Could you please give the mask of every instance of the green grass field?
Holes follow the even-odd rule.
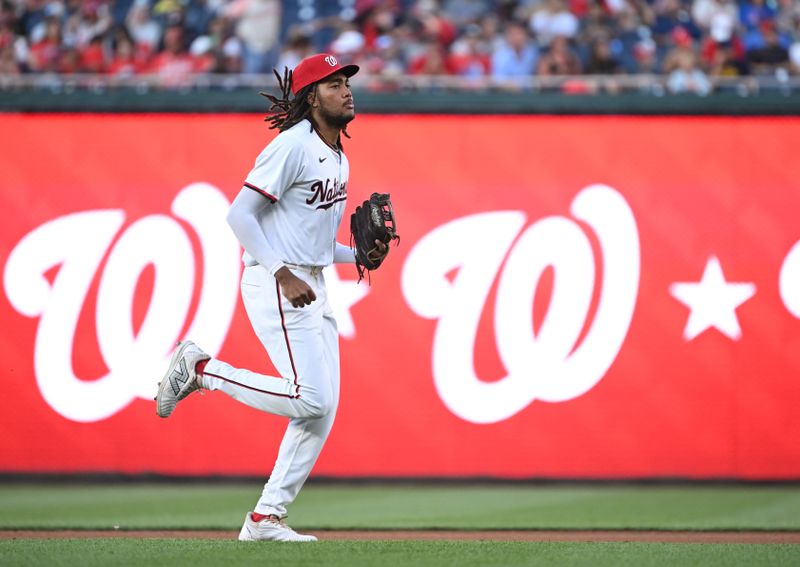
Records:
[[[79,565],[88,567],[142,565],[152,566],[263,565],[324,567],[334,566],[369,567],[378,565],[411,567],[558,566],[692,566],[710,567],[738,565],[744,566],[767,565],[786,566],[797,565],[800,558],[797,547],[792,545],[592,543],[460,542],[401,542],[397,541],[345,542],[320,542],[312,544],[243,543],[211,540],[118,540],[106,539],[68,540],[34,540],[0,541],[0,559],[5,566],[25,565],[70,566]]]
[[[800,486],[590,486],[560,485],[536,486],[481,486],[311,485],[306,488],[290,511],[289,524],[301,530],[334,529],[581,530],[585,529],[672,530],[800,531]],[[176,539],[46,539],[0,539],[0,565],[192,565],[196,567],[278,562],[282,565],[347,566],[374,565],[488,566],[517,565],[800,565],[800,545],[783,544],[591,543],[468,541],[327,541],[309,545],[262,543],[247,544],[226,540]],[[24,485],[0,484],[0,529],[55,529],[188,530],[205,529],[236,530],[260,493],[260,485],[133,484],[113,485]]]

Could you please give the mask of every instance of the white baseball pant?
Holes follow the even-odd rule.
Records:
[[[291,418],[282,441],[274,468],[254,510],[259,514],[286,516],[286,508],[295,498],[312,470],[332,427],[339,398],[339,358],[337,326],[329,303],[323,275],[320,268],[290,267],[293,273],[311,286],[317,298],[311,305],[296,309],[282,294],[275,278],[261,265],[244,268],[241,283],[243,301],[252,326],[280,375],[276,377],[236,368],[217,359],[211,359],[205,368],[200,386],[208,390],[219,390],[239,401],[262,411]]]

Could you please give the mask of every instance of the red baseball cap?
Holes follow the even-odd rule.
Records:
[[[337,72],[342,72],[349,78],[358,72],[359,68],[357,65],[342,65],[334,55],[326,53],[321,53],[303,59],[294,69],[292,75],[292,93],[296,95],[301,90],[305,87]]]

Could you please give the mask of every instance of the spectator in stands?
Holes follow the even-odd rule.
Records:
[[[63,75],[68,75],[81,72],[80,65],[80,54],[74,47],[64,46],[61,51],[57,65],[56,72]]]
[[[45,28],[44,37],[30,46],[28,65],[31,70],[37,72],[59,72],[60,60],[62,52],[62,41],[61,24],[58,17],[49,17],[45,23]]]
[[[183,27],[177,24],[169,26],[165,31],[163,38],[163,49],[153,59],[148,70],[159,76],[161,86],[176,87],[186,84],[189,78],[197,69],[198,61],[188,53],[186,49]]]
[[[501,26],[500,18],[495,14],[487,14],[479,21],[480,31],[479,41],[481,45],[481,49],[490,54],[494,53],[505,44],[505,40]]]
[[[365,42],[365,49],[369,52],[380,48],[377,44],[380,37],[392,36],[392,31],[396,29],[399,23],[400,12],[399,8],[388,3],[377,3],[362,10],[358,15],[357,22],[360,22],[360,28],[364,36]]]
[[[279,0],[237,0],[230,5],[227,13],[239,21],[235,32],[242,42],[243,60],[243,72],[247,74],[260,73],[271,73],[276,64],[280,51],[279,39],[280,35],[281,7]]]
[[[239,43],[239,39],[235,36],[233,23],[229,18],[219,13],[209,24],[207,32],[205,32],[212,40],[216,47],[220,47],[232,40]]]
[[[773,22],[778,11],[773,3],[768,3],[764,0],[742,0],[739,5],[739,17],[741,24],[745,31],[745,44],[748,50],[751,46],[748,40],[751,31],[757,33],[764,22]]]
[[[701,29],[708,32],[713,40],[717,42],[726,42],[731,40],[738,25],[739,10],[733,0],[695,0],[692,9],[693,19]]]
[[[241,40],[233,34],[231,21],[225,15],[218,15],[210,21],[207,30],[192,41],[189,47],[189,54],[195,58],[194,73],[223,73],[227,74],[238,73],[242,72],[242,49]]]
[[[661,70],[667,74],[680,67],[681,61],[688,60],[696,60],[694,43],[690,35],[681,27],[676,27],[671,34],[673,48],[665,55],[661,65]]]
[[[751,70],[753,74],[762,75],[774,75],[777,70],[781,69],[788,70],[789,66],[789,56],[788,49],[781,44],[781,40],[773,22],[767,21],[761,24],[761,29],[763,36],[763,46],[750,50],[747,54],[747,59],[751,66]]]
[[[0,84],[2,81],[2,77],[9,77],[21,74],[21,69],[16,59],[14,48],[12,43],[5,43],[0,42]]]
[[[212,8],[207,0],[191,0],[186,7],[183,19],[183,24],[187,38],[191,43],[197,38],[208,34],[211,23],[216,18],[216,11]]]
[[[633,52],[635,66],[633,72],[639,74],[653,74],[658,72],[657,47],[654,40],[648,38],[640,40],[635,46]]]
[[[156,50],[161,38],[161,28],[159,24],[150,17],[150,11],[147,0],[136,0],[130,11],[126,20],[126,25],[138,51],[146,52],[150,54],[154,53]]]
[[[64,38],[70,46],[76,47],[80,50],[86,47],[94,40],[100,37],[110,29],[111,25],[111,16],[108,4],[94,0],[90,0],[83,3],[80,10],[70,15],[69,19],[75,21],[74,34],[74,43],[67,38]]]
[[[421,42],[425,43],[431,40],[438,42],[444,48],[448,47],[455,39],[456,35],[456,28],[441,12],[438,8],[435,2],[431,2],[427,0],[418,0],[412,7],[410,11],[410,18],[413,26],[417,31],[418,36]]]
[[[23,35],[31,40],[31,43],[37,43],[41,38],[36,38],[33,34],[36,25],[43,24],[46,17],[45,10],[46,4],[44,0],[24,0],[24,2],[19,2],[23,7],[18,19],[18,25]]]
[[[119,26],[113,30],[110,44],[112,55],[111,60],[106,70],[108,74],[120,77],[130,77],[145,71],[147,52],[142,52],[138,54],[132,37],[125,26]]]
[[[794,37],[794,39],[800,39],[800,1],[796,0],[777,0],[778,8],[774,20],[779,33]]]
[[[707,76],[697,65],[697,58],[692,51],[683,50],[678,52],[675,58],[675,68],[670,72],[667,82],[667,86],[670,92],[674,94],[681,94],[690,93],[705,96],[711,92],[712,86]]]
[[[538,41],[540,46],[545,47],[550,45],[551,41],[558,37],[572,38],[577,35],[579,28],[579,22],[576,16],[569,11],[564,0],[543,0],[540,4],[536,4],[533,12],[529,20],[530,29]]]
[[[64,5],[60,2],[49,2],[44,4],[42,10],[30,13],[42,16],[33,26],[30,32],[26,36],[32,45],[41,41],[46,34],[46,28],[49,21],[56,19],[61,27],[61,42],[71,45],[74,44],[64,32],[64,28],[63,23],[68,14],[66,13]],[[23,13],[23,18],[28,12]]]
[[[311,37],[299,29],[297,29],[289,33],[289,39],[279,57],[276,67],[281,72],[286,68],[292,69],[297,66],[302,59],[314,53],[314,47]]]
[[[744,44],[738,35],[733,35],[730,39],[723,41],[716,41],[710,33],[703,38],[700,51],[702,65],[706,68],[710,68],[716,64],[719,60],[716,53],[720,50],[726,51],[725,59],[730,57],[732,61],[737,61],[744,62],[746,54]]]
[[[624,73],[624,70],[617,59],[613,55],[610,40],[601,38],[595,41],[592,46],[589,59],[585,69],[585,74],[602,75],[612,75]]]
[[[643,26],[637,14],[632,10],[626,10],[619,13],[614,22],[614,26],[606,29],[605,33],[612,33],[612,40],[617,48],[616,54],[623,68],[629,73],[635,73],[640,72],[639,58],[640,52],[639,47],[644,42],[655,49],[656,45],[650,28]]]
[[[209,71],[217,73],[241,73],[242,65],[241,59],[242,53],[242,46],[241,41],[233,32],[233,26],[231,20],[223,15],[218,15],[211,20],[205,33],[196,38],[190,47],[190,53],[192,45],[197,53],[205,53],[204,57],[212,57],[214,62]],[[194,42],[199,42],[195,46]]]
[[[454,74],[464,77],[476,78],[489,76],[491,72],[491,61],[490,52],[481,40],[481,29],[477,24],[473,23],[467,27],[464,34],[451,45],[448,57],[449,67]]]
[[[584,17],[580,21],[580,29],[578,37],[579,44],[583,46],[591,45],[600,39],[607,39],[614,35],[614,28],[618,28],[621,33],[621,21],[612,17],[600,2],[591,2],[586,8]],[[625,14],[627,18],[634,14],[632,10],[627,10]]]
[[[540,58],[537,68],[537,74],[540,76],[550,76],[577,75],[581,73],[581,63],[578,57],[572,49],[567,38],[563,36],[557,36],[552,39],[549,48]]]
[[[361,68],[358,81],[360,86],[374,92],[391,92],[397,90],[398,85],[391,80],[406,73],[406,66],[403,54],[401,36],[409,31],[407,26],[400,26],[389,33],[379,36],[374,40],[373,47],[361,54],[357,61]]]
[[[732,78],[744,76],[749,74],[749,65],[745,59],[737,55],[731,42],[717,44],[710,67],[709,73],[712,78]]]
[[[592,43],[590,54],[584,69],[585,75],[606,75],[611,76],[625,74],[625,70],[614,55],[611,43],[608,38],[599,37]],[[621,87],[620,82],[614,78],[599,79],[585,82],[587,92],[597,92],[602,91],[612,94],[620,93]],[[580,92],[577,81],[570,85],[564,85],[571,88],[570,92]]]
[[[360,53],[364,50],[366,42],[364,36],[353,22],[343,22],[335,38],[330,45],[330,52],[337,56],[343,64],[348,64],[353,63]]]
[[[538,59],[538,50],[530,39],[526,27],[520,23],[512,21],[507,24],[505,32],[505,42],[494,51],[492,58],[492,75],[501,87],[516,90],[524,87],[528,78],[534,73]]]
[[[416,75],[448,75],[452,74],[453,70],[450,66],[444,49],[439,42],[434,39],[428,39],[425,44],[423,52],[416,57],[409,63],[408,70],[409,74]]]
[[[92,73],[99,74],[105,72],[106,65],[105,54],[103,46],[103,35],[97,35],[90,40],[89,44],[77,49],[78,59],[78,71],[82,73]]]
[[[242,73],[243,68],[242,63],[242,45],[240,40],[234,36],[225,41],[222,47],[222,67],[221,72],[231,74],[235,73],[237,74]]]
[[[694,40],[699,40],[702,34],[699,28],[692,19],[692,15],[683,3],[679,0],[656,0],[653,6],[654,12],[654,19],[651,28],[652,34],[656,42],[663,46],[670,42],[671,35],[676,28],[681,28],[685,32]]]

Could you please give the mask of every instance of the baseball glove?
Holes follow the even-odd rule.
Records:
[[[364,273],[379,268],[387,254],[380,254],[375,241],[378,240],[388,245],[393,240],[399,240],[396,230],[396,225],[392,206],[389,194],[383,194],[373,193],[370,198],[362,203],[351,216],[351,245],[355,250],[356,265],[359,275],[359,281],[364,278]]]

